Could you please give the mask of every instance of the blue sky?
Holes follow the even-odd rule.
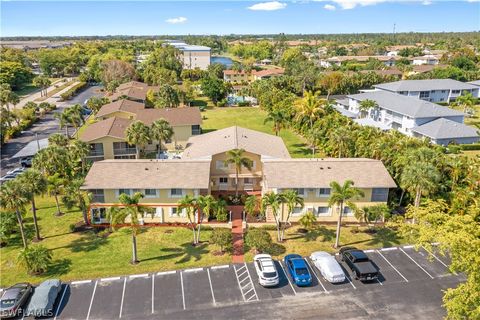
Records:
[[[187,34],[223,34],[308,33],[340,33],[391,32],[395,22],[398,32],[478,31],[480,27],[480,2],[476,0],[443,1],[429,0],[363,0],[301,1],[114,1],[31,1],[1,0],[1,36],[52,36],[57,35],[68,36],[91,35],[164,35]]]

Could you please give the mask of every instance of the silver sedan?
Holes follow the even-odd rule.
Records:
[[[340,283],[345,281],[345,275],[343,270],[339,264],[336,260],[335,257],[326,252],[321,251],[317,251],[312,253],[310,257],[314,264],[319,270],[323,277],[325,279],[331,283]]]

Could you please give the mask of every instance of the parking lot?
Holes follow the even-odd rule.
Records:
[[[350,277],[343,283],[331,284],[323,279],[311,260],[306,258],[314,279],[311,287],[297,287],[291,280],[282,261],[276,261],[280,282],[278,286],[271,288],[264,288],[258,284],[258,278],[252,263],[218,266],[126,276],[73,282],[65,285],[59,296],[55,312],[55,319],[133,319],[153,317],[167,318],[174,313],[220,308],[231,306],[271,301],[277,299],[299,297],[311,295],[350,294],[362,294],[371,290],[386,290],[389,286],[407,284],[413,282],[432,282],[445,277],[457,277],[460,282],[463,276],[448,273],[448,259],[435,255],[431,255],[423,248],[417,251],[411,246],[406,246],[365,251],[375,264],[379,267],[381,274],[378,280],[370,283],[363,283]],[[347,271],[346,265],[341,261],[342,267]]]

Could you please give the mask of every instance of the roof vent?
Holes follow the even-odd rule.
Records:
[[[327,169],[331,169],[331,167],[327,167]]]
[[[146,168],[144,169],[147,171],[150,169]]]
[[[323,167],[320,167],[320,170],[323,170]]]

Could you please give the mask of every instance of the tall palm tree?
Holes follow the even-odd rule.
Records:
[[[262,211],[264,212],[269,208],[270,208],[274,217],[276,223],[277,229],[277,241],[281,241],[280,231],[281,219],[279,216],[279,211],[281,202],[281,198],[280,195],[273,192],[269,192],[264,195],[263,196],[261,202],[262,207]]]
[[[285,228],[288,223],[292,213],[293,213],[294,209],[299,206],[302,208],[304,207],[304,198],[298,195],[298,191],[289,189],[281,193],[280,195],[282,202],[286,204],[287,206],[287,214],[282,225],[280,236],[281,236],[281,240],[282,242],[284,238]],[[282,218],[283,216],[283,211],[282,213]]]
[[[338,157],[340,158],[346,154],[349,149],[352,139],[350,136],[351,134],[351,129],[348,127],[341,126],[343,127],[338,127],[331,131],[329,135],[330,139],[336,143],[334,144],[338,150]]]
[[[244,209],[248,216],[253,216],[258,209],[259,202],[258,197],[254,195],[251,195],[247,197],[244,204]]]
[[[88,209],[88,204],[91,200],[91,193],[87,192],[86,190],[82,190],[81,187],[84,183],[84,178],[78,178],[69,182],[65,189],[65,193],[69,195],[73,199],[74,199],[79,208],[81,209],[83,218],[85,224],[89,224],[87,211]]]
[[[200,239],[200,233],[201,225],[204,219],[208,219],[209,218],[212,211],[217,205],[215,198],[213,196],[209,195],[204,196],[200,195],[197,199],[197,204],[200,210],[201,215],[200,216],[198,225],[197,230],[197,240],[199,243]]]
[[[28,196],[24,190],[22,185],[15,179],[5,183],[0,186],[0,207],[10,210],[15,211],[21,235],[24,249],[28,247],[28,245],[24,229],[23,220],[21,213],[25,205],[29,201]]]
[[[361,117],[363,118],[367,116],[369,111],[372,109],[374,109],[378,108],[378,104],[376,101],[368,99],[364,99],[366,100],[361,101],[359,105],[359,109]]]
[[[193,233],[193,246],[197,245],[198,243],[196,228],[195,214],[197,207],[197,199],[187,194],[183,198],[178,201],[178,206],[177,215],[181,214],[180,213],[179,211],[184,211],[189,222],[190,227]]]
[[[162,150],[162,141],[166,142],[171,139],[174,133],[173,129],[170,125],[168,121],[162,118],[157,120],[153,122],[150,129],[152,138],[157,141],[159,142],[158,149],[159,154]]]
[[[68,120],[71,125],[75,128],[75,132],[77,139],[78,137],[78,130],[83,123],[84,123],[84,121],[82,113],[82,107],[80,104],[76,104],[67,109],[63,112],[68,114]]]
[[[80,140],[74,139],[68,146],[68,154],[71,160],[71,163],[73,167],[73,169],[78,171],[78,167],[77,164],[80,163],[81,165],[81,173],[84,174],[87,166],[86,159],[90,151],[88,144]]]
[[[63,186],[64,188],[65,180],[59,177],[61,176],[57,173],[47,177],[47,190],[50,195],[53,195],[56,203],[57,211],[56,215],[59,216],[62,214],[60,210],[60,207],[58,197],[62,192]]]
[[[456,106],[462,107],[463,108],[463,112],[466,113],[475,105],[476,98],[469,92],[463,92],[463,94],[456,98],[454,104]]]
[[[313,126],[315,122],[324,112],[323,106],[329,102],[327,100],[319,99],[317,94],[310,91],[306,91],[304,97],[296,102],[295,106],[297,110],[297,114],[296,119],[297,121],[302,122],[307,121],[310,131],[313,131]],[[314,153],[314,149],[312,149],[313,155]]]
[[[440,173],[436,167],[432,164],[426,161],[424,162],[414,162],[407,164],[402,173],[400,179],[400,183],[403,188],[410,192],[415,194],[415,201],[414,203],[415,207],[420,207],[421,195],[428,195],[434,191],[438,188],[438,182],[440,181],[441,177]]]
[[[287,121],[284,112],[280,110],[275,110],[275,109],[270,111],[264,121],[264,124],[271,122],[273,123],[273,132],[274,130],[276,136],[280,135],[279,134],[281,129],[283,129],[286,125]]]
[[[29,200],[31,201],[32,211],[33,218],[37,241],[41,240],[40,231],[38,225],[37,215],[36,213],[35,196],[40,195],[45,193],[47,189],[47,182],[43,175],[38,171],[34,169],[28,169],[18,177],[19,182],[28,196]]]
[[[55,113],[54,113],[53,117],[59,121],[59,132],[61,129],[65,129],[65,136],[69,138],[68,128],[71,121],[70,119],[70,115],[68,113],[64,112],[57,112]]]
[[[241,172],[242,167],[249,169],[247,170],[251,170],[253,166],[253,161],[247,157],[244,156],[245,150],[243,149],[233,149],[228,151],[227,152],[227,159],[224,161],[225,165],[233,164],[235,167],[236,180],[235,181],[235,197],[238,197],[238,177]]]
[[[151,141],[150,134],[150,128],[140,121],[135,121],[128,126],[125,132],[126,140],[130,145],[135,145],[136,149],[136,159],[140,159],[140,151]]]
[[[61,147],[66,147],[69,143],[69,139],[65,135],[58,133],[54,133],[48,137],[48,141],[49,145],[55,145]]]
[[[354,182],[351,180],[347,180],[341,185],[335,181],[330,182],[331,192],[328,202],[329,207],[337,206],[339,210],[338,215],[337,227],[336,234],[336,239],[335,243],[334,248],[338,248],[339,244],[340,236],[341,223],[345,204],[352,209],[355,209],[355,205],[350,201],[353,199],[365,196],[364,195],[364,192],[354,186]]]
[[[120,224],[124,224],[128,218],[130,224],[132,239],[132,259],[131,263],[136,264],[139,262],[137,254],[137,243],[136,239],[138,231],[138,227],[140,226],[140,217],[143,217],[145,210],[139,204],[140,200],[145,196],[142,193],[138,192],[131,196],[123,193],[119,196],[119,200],[123,207],[112,210],[107,210],[107,218],[111,223],[112,227],[114,228]]]

